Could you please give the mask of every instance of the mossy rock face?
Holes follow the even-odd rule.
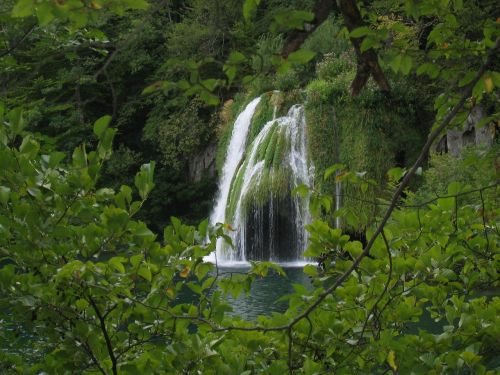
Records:
[[[306,116],[309,153],[315,166],[316,178],[320,185],[318,189],[333,196],[335,191],[334,178],[324,182],[322,177],[326,168],[336,163],[345,164],[349,170],[357,172],[367,171],[366,176],[380,182],[384,181],[386,173],[390,168],[397,166],[404,167],[411,164],[417,158],[419,147],[425,142],[423,127],[419,120],[419,115],[415,104],[418,93],[403,82],[393,83],[393,91],[390,98],[383,94],[371,82],[364,88],[358,97],[351,97],[350,86],[356,71],[346,62],[327,56],[324,61],[318,64],[318,76],[322,77],[311,82],[307,88]],[[377,212],[377,206],[362,201],[375,201],[380,192],[370,187],[367,192],[362,192],[358,186],[342,186],[344,198],[343,204],[360,219],[360,227],[353,230],[360,230],[370,224]]]
[[[285,162],[286,155],[289,151],[290,145],[286,127],[274,123],[262,141],[257,145],[250,145],[247,153],[247,157],[242,164],[231,185],[230,194],[226,215],[227,219],[233,217],[236,211],[238,200],[242,198],[242,209],[245,214],[251,205],[264,206],[271,197],[280,197],[291,194],[291,188],[290,183],[293,179],[293,172]],[[255,168],[258,163],[262,164],[251,181],[246,193],[241,197],[244,181],[248,168]],[[254,161],[249,160],[252,147],[256,147]]]
[[[248,144],[252,144],[251,143],[257,136],[267,123],[273,119],[274,115],[278,115],[284,103],[283,96],[282,92],[274,91],[270,91],[261,95],[261,101],[257,107],[251,122],[248,138]]]
[[[226,218],[232,218],[234,215],[238,201],[243,185],[245,172],[248,165],[248,160],[243,162],[243,163],[233,179],[231,183],[230,192],[228,199],[228,203],[226,209]]]

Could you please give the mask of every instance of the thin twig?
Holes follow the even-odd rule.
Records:
[[[0,55],[0,59],[10,54],[22,44],[26,39],[35,29],[37,25],[35,24],[33,24],[24,34],[19,41],[7,50],[1,54]]]
[[[486,239],[487,245],[486,250],[489,251],[490,244],[489,243],[489,239],[487,231],[488,231],[486,224],[485,211],[485,204],[483,194],[483,190],[480,190],[479,192],[481,200],[482,206],[482,215],[481,213],[483,223],[485,239]]]

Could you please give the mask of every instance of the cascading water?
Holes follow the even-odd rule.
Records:
[[[210,219],[211,224],[221,223],[225,222],[225,214],[229,192],[234,175],[243,157],[245,149],[248,132],[253,115],[261,99],[259,96],[247,105],[243,112],[241,112],[235,121],[227,151],[224,165],[222,171],[221,181],[219,187],[219,194],[216,201],[216,204]]]
[[[235,123],[227,153],[219,188],[220,192],[212,215],[210,219],[211,224],[222,222],[231,223],[235,231],[230,233],[235,248],[231,250],[225,242],[219,241],[217,245],[217,258],[220,263],[253,260],[270,260],[280,262],[291,262],[303,260],[302,253],[306,246],[307,238],[305,225],[310,222],[308,200],[292,195],[291,191],[300,184],[311,185],[312,177],[309,169],[305,138],[305,118],[302,106],[296,105],[291,108],[286,116],[274,118],[265,124],[245,150],[252,118],[261,99],[257,98],[250,103],[238,117]]]

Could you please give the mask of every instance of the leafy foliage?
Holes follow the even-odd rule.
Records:
[[[138,216],[158,185],[154,172],[163,177],[170,173],[170,165],[144,163],[128,186],[104,187],[103,165],[107,159],[112,166],[112,141],[125,145],[119,155],[129,154],[127,148],[144,158],[156,153],[132,147],[142,134],[143,110],[165,105],[168,116],[150,117],[152,134],[163,126],[169,138],[183,133],[175,117],[182,112],[192,94],[213,105],[221,92],[231,90],[235,82],[255,84],[253,65],[258,59],[246,51],[218,50],[220,40],[252,46],[252,37],[275,23],[275,31],[283,31],[283,26],[301,27],[312,18],[297,5],[312,8],[309,2],[292,1],[287,8],[276,1],[245,0],[243,10],[229,2],[190,2],[193,8],[152,6],[143,14],[133,10],[147,7],[144,1],[42,1],[20,0],[2,2],[0,15],[5,23],[0,42],[7,52],[0,55],[3,103],[0,107],[0,320],[1,365],[1,373],[42,373],[129,374],[146,373],[263,374],[374,373],[494,374],[499,371],[498,355],[500,299],[495,293],[499,286],[499,221],[497,156],[472,153],[464,159],[465,167],[478,164],[488,172],[472,183],[467,173],[444,184],[434,175],[456,164],[446,160],[424,175],[424,186],[417,197],[406,188],[425,152],[407,172],[402,165],[388,173],[388,184],[378,185],[366,175],[346,170],[343,165],[324,166],[323,178],[348,182],[363,193],[373,187],[391,199],[372,202],[388,210],[374,210],[375,228],[353,216],[351,225],[365,228],[366,245],[319,217],[309,225],[310,243],[306,255],[319,258],[322,267],[305,266],[314,286],[311,291],[298,285],[288,297],[288,311],[248,322],[229,314],[228,295],[235,297],[249,290],[254,279],[271,272],[284,273],[278,265],[255,261],[247,273],[227,275],[203,259],[230,227],[208,228],[206,220],[193,228],[172,217],[160,240]],[[488,104],[487,122],[497,119],[498,68],[496,60],[487,67],[482,60],[498,48],[498,23],[489,4],[481,7],[472,1],[421,1],[359,3],[367,26],[351,31],[350,38],[360,39],[363,52],[375,48],[384,66],[398,76],[426,77],[449,89],[437,97],[435,127],[461,124],[469,109],[479,101]],[[309,85],[311,99],[330,104],[353,105],[343,89],[352,75],[348,58],[318,66],[319,79]],[[163,23],[153,21],[155,15],[168,24],[169,41],[184,42],[180,35],[193,38],[175,64],[158,64],[166,39],[152,37]],[[270,56],[260,59],[284,74],[313,59],[312,53],[302,51],[287,60]],[[318,214],[332,211],[331,195],[313,191],[311,205]],[[269,166],[274,162],[279,143],[278,135],[262,153]],[[379,96],[369,89],[359,101],[377,108]],[[227,16],[219,29],[213,16],[201,22],[204,12]],[[143,164],[132,156],[122,167]],[[150,95],[141,95],[148,75]],[[171,143],[163,143],[165,155],[172,155]],[[314,53],[327,48],[316,39]],[[200,134],[196,128],[187,138],[187,144]],[[428,195],[437,180],[437,197]],[[169,101],[159,99],[160,91],[167,91]],[[271,16],[257,17],[268,6]],[[161,46],[150,52],[147,41]],[[159,180],[178,183],[177,176]],[[210,33],[230,29],[231,33]],[[308,193],[303,185],[297,192]]]

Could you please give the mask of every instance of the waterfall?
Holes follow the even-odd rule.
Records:
[[[235,230],[229,233],[235,247],[231,250],[224,241],[218,241],[216,253],[218,261],[222,263],[245,262],[249,260],[270,260],[278,262],[291,262],[303,260],[302,253],[306,246],[307,236],[305,225],[310,222],[308,200],[291,194],[291,190],[301,184],[311,185],[312,181],[307,155],[305,135],[305,119],[303,107],[299,105],[292,106],[286,116],[276,117],[276,107],[274,108],[273,119],[264,124],[252,141],[247,139],[252,126],[252,118],[260,102],[260,97],[252,101],[237,118],[232,133],[219,186],[219,194],[210,221],[212,225],[221,222],[230,223]]]
[[[335,211],[339,211],[342,207],[342,188],[341,181],[336,181],[335,184]],[[335,218],[335,228],[342,228],[342,224],[340,215]],[[336,173],[337,177],[338,173]]]
[[[225,222],[225,213],[230,187],[235,173],[242,159],[244,154],[247,137],[248,132],[252,118],[257,106],[262,98],[258,97],[249,103],[243,111],[238,116],[234,124],[230,141],[228,146],[219,186],[219,193],[217,198],[215,207],[210,218],[210,222],[212,225]]]

